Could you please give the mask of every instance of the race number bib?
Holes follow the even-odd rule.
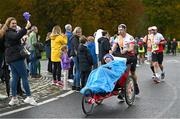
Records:
[[[154,44],[152,44],[152,51],[155,51],[159,49],[158,45]]]

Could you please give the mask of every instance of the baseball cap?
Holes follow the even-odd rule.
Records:
[[[151,29],[153,30],[157,30],[157,27],[156,26],[152,26]]]
[[[120,24],[118,27],[118,29],[126,29],[126,25],[124,24]]]
[[[152,30],[152,27],[148,27],[148,31]]]
[[[106,58],[110,58],[110,59],[114,60],[113,56],[111,54],[107,54],[103,57],[104,61]]]

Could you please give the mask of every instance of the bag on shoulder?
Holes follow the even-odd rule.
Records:
[[[20,53],[20,55],[24,58],[28,58],[30,55],[30,53],[25,47],[21,46]]]

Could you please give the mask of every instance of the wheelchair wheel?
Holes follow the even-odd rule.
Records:
[[[102,104],[103,100],[102,98],[101,100],[94,102],[98,105]]]
[[[93,98],[93,94],[91,90],[89,89],[87,89],[87,91],[86,89],[82,98],[82,106],[83,112],[87,115],[89,115],[93,112],[95,101]]]
[[[126,78],[125,87],[125,99],[126,103],[130,106],[134,103],[135,97],[135,82],[132,76],[128,76],[127,80]]]

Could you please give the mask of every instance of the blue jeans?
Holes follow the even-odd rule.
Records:
[[[74,64],[75,68],[74,83],[75,88],[76,87],[80,87],[80,73],[79,64],[77,60],[77,56],[75,57],[73,57]]]
[[[9,65],[11,69],[12,75],[12,80],[11,84],[12,96],[14,96],[14,98],[17,94],[17,82],[20,77],[22,80],[24,90],[25,88],[26,96],[31,96],[30,88],[29,85],[27,71],[24,60],[19,60],[11,63],[9,64],[11,65]]]
[[[30,73],[32,76],[36,76],[37,74],[37,60],[35,56],[35,51],[30,51],[31,53],[30,57],[30,61],[29,66],[30,64],[29,68],[30,66]]]

